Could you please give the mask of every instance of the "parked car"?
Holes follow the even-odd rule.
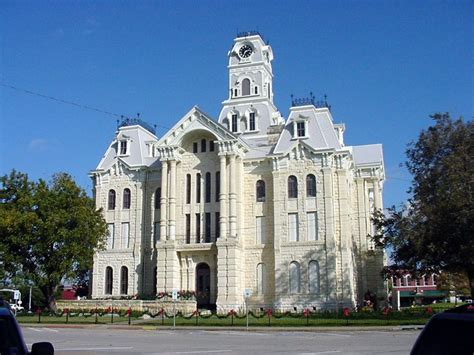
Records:
[[[33,351],[29,352],[16,319],[13,314],[11,308],[7,302],[0,300],[0,354],[29,355],[27,354],[36,355],[54,355],[54,348],[52,344],[48,342],[43,342],[35,343],[31,346]]]
[[[24,307],[17,304],[10,304],[10,307],[13,311],[18,312],[24,310]]]
[[[452,354],[460,355],[467,354],[471,355],[474,354],[474,338],[473,334],[474,328],[474,305],[470,304],[466,304],[435,315],[428,322],[418,337],[411,351],[411,355],[422,355],[427,354],[431,355],[442,354]]]

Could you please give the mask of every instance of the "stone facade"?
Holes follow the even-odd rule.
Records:
[[[253,307],[271,307],[281,310],[308,307],[331,309],[360,304],[368,289],[382,299],[387,293],[379,272],[385,263],[384,251],[374,247],[368,235],[372,232],[371,212],[382,207],[382,186],[384,178],[382,145],[346,146],[343,139],[345,126],[334,122],[327,102],[315,102],[314,98],[293,100],[288,119],[283,118],[273,103],[272,67],[273,51],[259,34],[246,33],[237,37],[229,54],[229,98],[225,100],[218,121],[214,120],[197,107],[192,108],[170,131],[160,138],[141,120],[125,120],[95,171],[91,172],[97,206],[103,208],[110,234],[107,249],[97,254],[94,260],[92,296],[98,298],[129,294],[150,295],[175,289],[197,291],[199,305],[216,305],[219,310],[238,309],[244,305],[244,290],[252,291],[248,301]]]

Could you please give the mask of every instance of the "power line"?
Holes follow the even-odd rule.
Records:
[[[77,103],[72,101],[65,100],[48,95],[21,88],[16,87],[5,83],[0,83],[1,86],[9,88],[18,91],[43,98],[70,105],[85,109],[102,113],[115,117],[122,118],[129,118],[128,116],[122,115],[104,110],[94,107]]]

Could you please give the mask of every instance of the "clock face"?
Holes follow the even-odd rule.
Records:
[[[246,44],[241,47],[240,46],[239,52],[239,56],[242,58],[247,58],[252,54],[253,50],[251,46],[247,44]]]

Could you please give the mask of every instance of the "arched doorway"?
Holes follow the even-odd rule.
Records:
[[[196,267],[196,298],[198,307],[208,307],[210,304],[210,268],[208,264],[204,263],[199,263]]]

